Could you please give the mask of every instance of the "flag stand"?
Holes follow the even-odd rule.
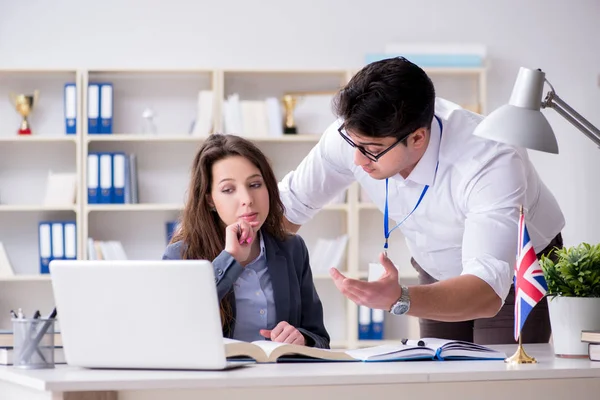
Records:
[[[521,337],[519,334],[519,343],[517,351],[511,357],[504,359],[505,363],[514,364],[530,364],[537,363],[537,360],[533,357],[529,356],[525,351],[522,345],[521,341]]]

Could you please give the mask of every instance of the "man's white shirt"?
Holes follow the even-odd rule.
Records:
[[[422,158],[407,178],[397,175],[389,179],[388,207],[390,219],[400,222],[413,210],[426,184],[430,186],[418,207],[392,235],[402,232],[412,256],[427,273],[437,280],[443,280],[463,274],[475,275],[489,284],[503,301],[511,287],[517,251],[519,208],[523,205],[528,230],[534,249],[540,253],[565,225],[564,217],[557,202],[540,178],[523,149],[474,136],[472,131],[483,118],[448,101],[436,98],[435,115],[442,121],[442,133],[436,119],[432,121],[430,142]],[[353,163],[354,149],[340,136],[337,130],[342,121],[337,120],[327,129],[318,143],[296,169],[287,174],[278,185],[288,220],[296,224],[304,224],[352,182],[357,180],[373,201],[383,213],[385,201],[385,180],[372,179],[364,170]]]

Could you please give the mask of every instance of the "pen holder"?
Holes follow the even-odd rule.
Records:
[[[55,319],[47,319],[41,318],[37,319],[27,318],[21,319],[13,319],[13,341],[14,339],[13,365],[18,368],[33,369],[54,368],[54,353]]]

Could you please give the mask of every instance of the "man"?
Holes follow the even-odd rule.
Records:
[[[290,172],[280,183],[280,191],[291,231],[296,231],[336,195],[354,181],[358,182],[382,211],[399,224],[388,228],[386,236],[397,227],[404,236],[412,256],[412,264],[419,274],[419,285],[407,287],[398,282],[397,269],[383,252],[379,259],[387,272],[377,282],[365,282],[347,278],[335,269],[331,274],[339,290],[357,304],[420,318],[421,336],[475,341],[482,344],[513,343],[514,295],[512,280],[517,247],[519,210],[522,204],[533,245],[539,256],[562,244],[561,232],[565,222],[556,200],[541,180],[524,150],[474,136],[472,132],[483,117],[442,99],[436,99],[433,83],[422,69],[402,57],[371,63],[357,73],[336,97],[335,108],[339,119],[328,128],[320,141],[294,171]],[[551,336],[546,300],[532,310],[522,333],[523,342],[547,342]]]

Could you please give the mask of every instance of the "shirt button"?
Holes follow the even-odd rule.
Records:
[[[261,309],[260,312],[261,315],[264,315],[265,314],[265,310],[263,309]]]

